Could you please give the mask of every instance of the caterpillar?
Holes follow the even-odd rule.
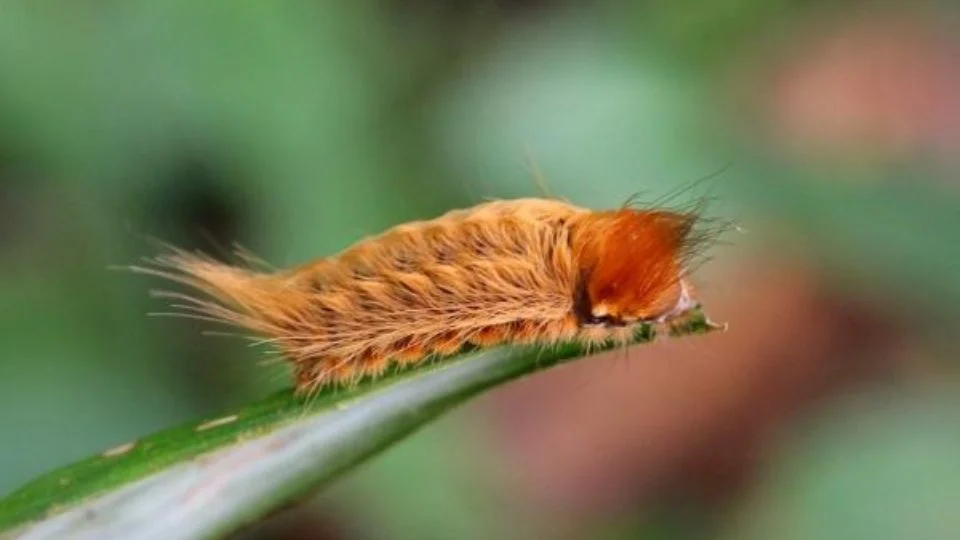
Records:
[[[490,201],[470,208],[451,211],[434,219],[398,225],[379,235],[363,239],[338,254],[285,270],[266,272],[221,263],[203,255],[174,249],[151,260],[153,264],[132,269],[180,282],[203,294],[199,297],[168,292],[186,313],[241,327],[273,342],[292,364],[298,392],[308,393],[331,384],[350,384],[364,377],[381,375],[390,365],[409,366],[433,356],[451,355],[467,345],[485,347],[506,343],[529,344],[578,340],[585,343],[628,342],[639,324],[670,324],[698,306],[688,276],[691,265],[714,235],[697,210],[640,209],[628,206],[596,212],[560,200],[528,198]]]

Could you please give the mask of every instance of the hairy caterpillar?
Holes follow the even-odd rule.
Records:
[[[247,328],[274,343],[293,363],[299,392],[309,392],[331,383],[348,384],[364,376],[379,375],[392,363],[415,364],[432,355],[449,355],[466,345],[487,346],[503,343],[553,342],[577,339],[589,343],[630,340],[637,323],[669,324],[697,306],[687,276],[690,264],[716,232],[703,229],[699,211],[625,208],[596,212],[553,199],[498,200],[451,212],[431,220],[403,224],[359,242],[339,254],[284,271],[261,273],[177,250],[153,259],[153,266],[133,269],[185,283],[210,297],[206,300],[169,292],[188,313]]]

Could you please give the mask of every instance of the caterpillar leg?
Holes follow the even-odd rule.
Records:
[[[366,377],[368,376],[377,377],[381,375],[386,371],[390,364],[390,360],[389,356],[380,351],[371,350],[365,352],[358,361],[358,367],[361,377]]]
[[[295,368],[296,392],[301,395],[311,395],[331,384],[337,384],[348,386],[355,383],[359,374],[356,362],[341,358],[328,358],[318,359],[314,358],[295,362]]]

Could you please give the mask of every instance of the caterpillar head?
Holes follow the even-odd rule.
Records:
[[[682,315],[698,305],[685,274],[690,255],[701,251],[699,236],[693,232],[698,219],[697,213],[683,213],[664,210],[640,210],[627,208],[615,211],[592,213],[579,224],[574,235],[574,248],[579,254],[581,280],[577,302],[578,317],[586,324],[624,325],[640,322],[664,322]]]

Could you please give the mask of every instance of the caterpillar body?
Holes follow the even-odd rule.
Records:
[[[363,377],[379,375],[392,364],[410,365],[432,356],[453,354],[466,345],[489,346],[504,343],[547,343],[575,340],[591,343],[630,340],[639,323],[670,323],[697,306],[687,275],[690,260],[701,252],[708,235],[698,228],[699,212],[630,208],[594,212],[556,199],[495,200],[432,219],[399,225],[375,237],[363,239],[339,254],[290,269],[263,273],[175,249],[154,259],[154,266],[134,269],[176,280],[204,293],[204,298],[168,293],[180,300],[179,307],[192,314],[242,327],[273,342],[292,362],[299,392],[310,392],[329,384],[348,384]]]

